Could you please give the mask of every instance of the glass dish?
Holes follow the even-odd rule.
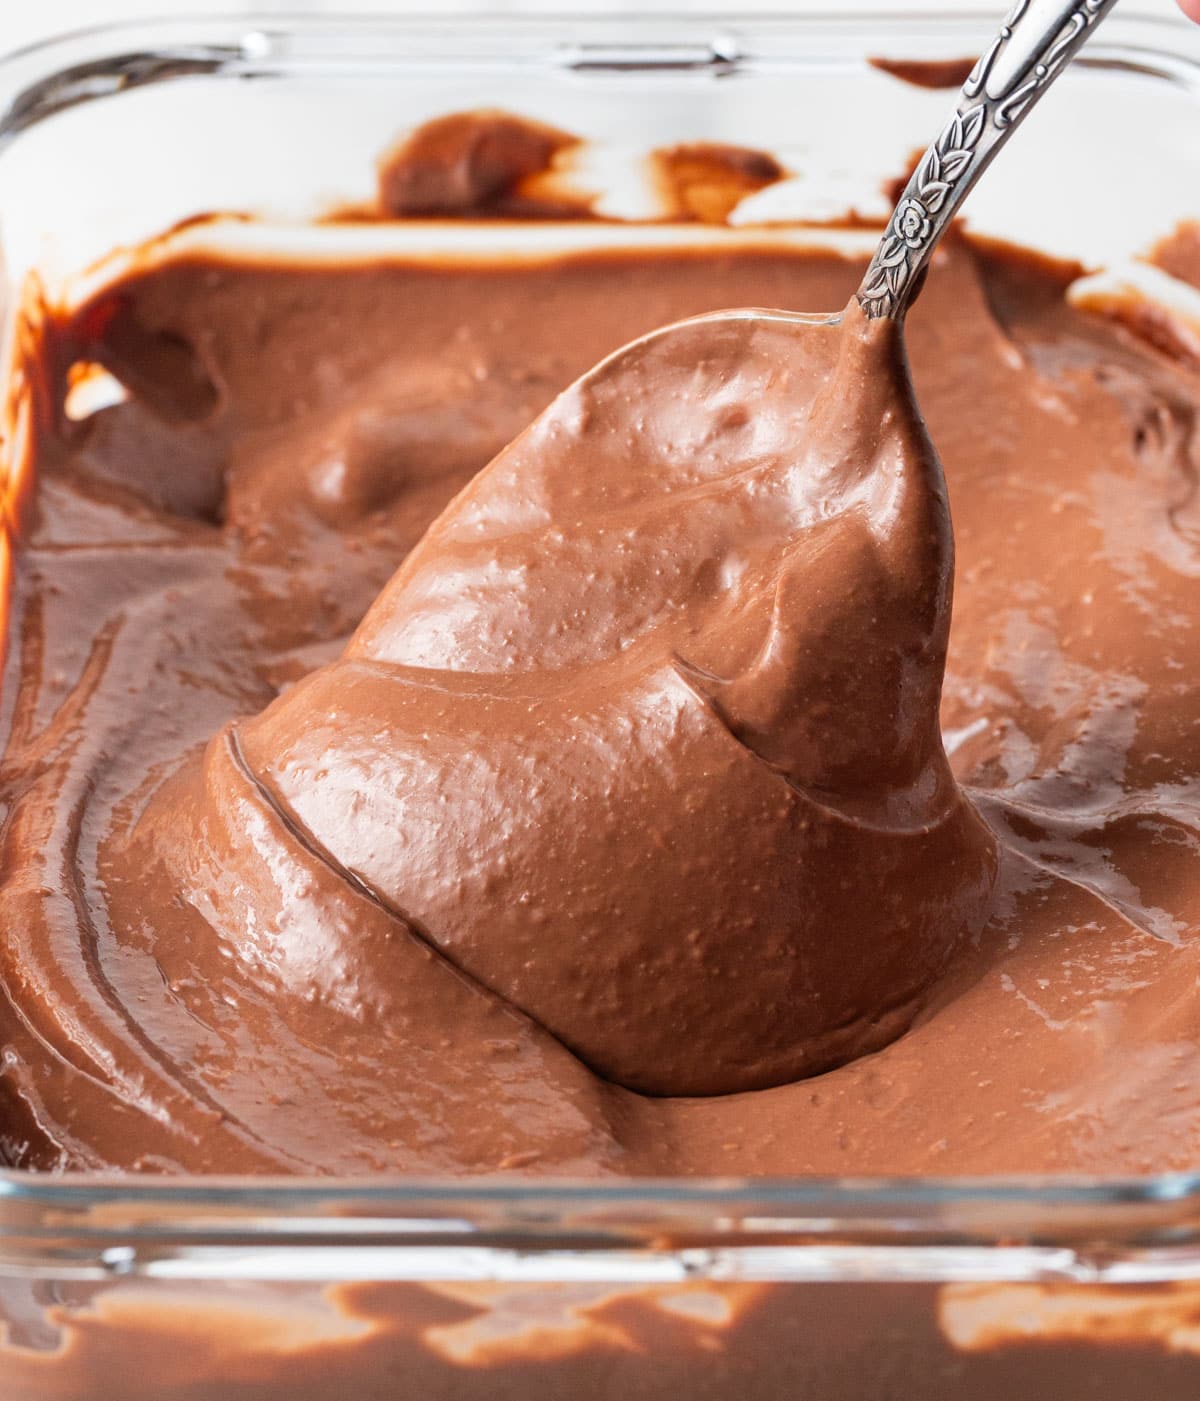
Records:
[[[1136,1179],[657,1181],[582,1186],[565,1183],[107,1178],[0,1173],[0,1396],[5,1401],[212,1401],[330,1401],[348,1395],[429,1399],[704,1396],[708,1401],[988,1396],[1196,1398],[1200,1384],[1200,1174]],[[977,52],[989,29],[980,17],[877,16],[851,5],[805,19],[438,20],[206,19],[96,29],[23,52],[0,65],[0,238],[10,339],[27,271],[53,284],[116,247],[208,210],[247,209],[291,226],[369,193],[375,156],[399,129],[457,107],[504,106],[640,150],[670,139],[721,140],[778,149],[806,179],[807,217],[880,212],[879,186],[936,127],[948,96],[898,83],[867,65],[867,56],[948,60]],[[1200,207],[1200,29],[1120,16],[1110,21],[971,202],[973,226],[1097,263],[1116,262]],[[8,456],[20,431],[19,396],[8,395]],[[346,228],[335,234],[368,249],[379,230]]]

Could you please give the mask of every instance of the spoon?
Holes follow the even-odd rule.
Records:
[[[868,318],[901,320],[919,291],[933,251],[971,190],[1018,126],[1066,67],[1117,0],[1019,0],[963,85],[955,111],[921,159],[900,196],[855,298]]]
[[[617,351],[572,385],[480,474],[431,527],[369,611],[341,662],[310,679],[241,731],[242,754],[315,841],[387,905],[414,914],[424,937],[460,970],[538,1022],[608,1080],[649,1094],[702,1095],[757,1089],[819,1072],[881,1046],[909,1025],[959,947],[987,921],[996,872],[995,840],[954,780],[941,742],[939,703],[949,630],[954,548],[942,469],[911,392],[901,326],[936,243],[977,178],[1115,0],[1022,0],[970,74],[955,112],[917,166],[848,310],[833,317],[749,309],[713,313],[660,329]],[[463,870],[480,890],[522,890],[521,901],[464,896]],[[336,711],[343,730],[332,738],[316,718]],[[444,815],[470,773],[472,799]]]
[[[568,389],[455,498],[383,589],[339,661],[312,674],[206,755],[188,811],[204,819],[189,832],[174,789],[144,814],[139,829],[185,888],[195,870],[240,869],[239,887],[275,899],[276,884],[261,885],[259,832],[239,829],[245,788],[260,790],[317,859],[398,918],[461,974],[536,1022],[607,1080],[645,1094],[698,1096],[759,1089],[818,1073],[874,1050],[904,1032],[932,995],[957,951],[987,923],[998,865],[995,839],[955,780],[941,741],[939,705],[949,632],[954,550],[944,477],[908,380],[901,325],[935,244],[978,176],[1114,0],[1023,0],[971,74],[958,107],[907,185],[859,291],[840,317],[745,309],[704,315],[651,333],[615,352]],[[382,950],[369,954],[340,927],[327,935],[365,981],[404,977]],[[282,927],[287,912],[266,905],[262,927]]]

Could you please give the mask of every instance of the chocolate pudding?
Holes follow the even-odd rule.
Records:
[[[1064,295],[1081,269],[952,235],[907,326],[802,313],[846,306],[863,266],[776,230],[610,248],[350,257],[251,254],[170,234],[62,304],[29,296],[14,373],[32,410],[5,530],[11,555],[0,710],[0,1160],[33,1171],[629,1177],[1158,1172],[1195,1169],[1200,1148],[1194,862],[1200,819],[1196,679],[1200,372],[1163,312],[1088,314]],[[345,1395],[442,1397],[859,1398],[1123,1397],[1146,1386],[1162,1401],[1196,1394],[1194,1285],[759,1283],[749,1276],[523,1281],[443,1278],[338,1287],[230,1282],[225,1293],[0,1278],[0,1372],[15,1401],[333,1401]],[[572,172],[577,138],[500,112],[442,118],[404,139],[380,166],[379,203],[343,218],[582,219],[592,211]],[[720,224],[741,198],[787,173],[764,153],[693,142],[653,153],[646,170],[670,220]],[[1154,255],[1175,278],[1200,283],[1200,240],[1184,229]],[[652,1242],[663,1260],[714,1244],[683,1235]],[[942,65],[880,65],[912,82],[942,82]]]
[[[189,253],[149,260],[66,312],[44,311],[26,368],[37,397],[36,432],[16,546],[5,688],[2,1149],[11,1166],[159,1171],[633,1174],[1137,1172],[1194,1166],[1200,1123],[1191,1035],[1199,957],[1192,937],[1194,528],[1196,372],[1121,326],[1070,309],[1062,294],[1074,270],[957,238],[939,257],[908,331],[917,404],[888,322],[817,326],[789,314],[708,316],[661,336],[654,329],[725,306],[839,307],[861,274],[856,261],[732,236],[719,247],[343,265]],[[116,376],[124,397],[80,418],[63,411],[86,364]],[[943,463],[959,556],[951,624],[952,551]]]

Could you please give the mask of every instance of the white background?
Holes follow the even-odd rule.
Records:
[[[434,13],[489,10],[498,13],[541,10],[562,13],[622,13],[709,11],[735,15],[740,11],[797,13],[814,10],[837,11],[838,0],[709,0],[461,0],[321,0],[159,0],[0,0],[0,53],[58,32],[121,18],[159,18],[203,12],[337,12]],[[1010,7],[1006,0],[917,0],[916,7],[923,10],[968,8],[1000,17]],[[1122,9],[1162,14],[1174,11],[1174,0],[1122,0]],[[913,9],[913,0],[873,0],[878,10]]]

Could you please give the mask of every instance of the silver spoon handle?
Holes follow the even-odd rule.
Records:
[[[899,199],[856,295],[867,317],[900,319],[921,284],[921,273],[964,199],[1014,130],[1071,60],[1097,23],[1112,9],[1117,0],[1019,0],[965,82],[954,114],[922,158]]]

